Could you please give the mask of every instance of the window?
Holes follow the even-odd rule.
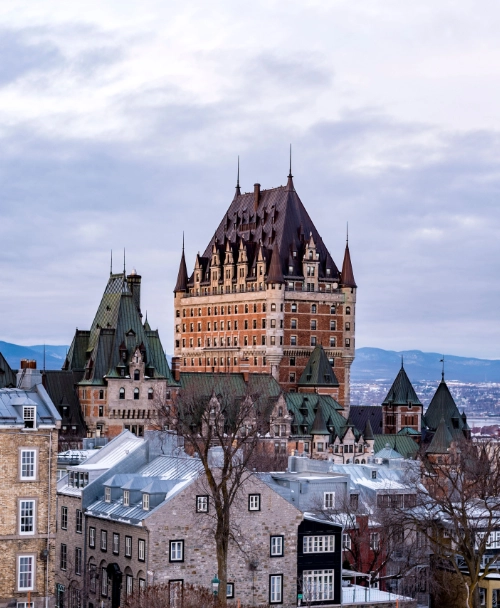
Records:
[[[142,506],[143,510],[149,510],[150,506],[150,498],[149,494],[143,494]]]
[[[130,506],[130,491],[128,490],[124,490],[123,493],[123,506]]]
[[[29,535],[35,533],[35,500],[20,500],[19,505],[19,533],[22,535]]]
[[[113,533],[113,554],[118,555],[119,553],[119,534],[117,533]]]
[[[226,587],[226,596],[228,599],[232,599],[235,597],[235,593],[234,584],[233,582],[227,582]]]
[[[347,533],[343,533],[343,548],[349,550],[351,549],[351,538],[349,534]]]
[[[350,340],[351,339],[347,338],[345,340],[345,347],[350,347]]]
[[[175,541],[170,541],[170,549],[169,554],[170,558],[170,562],[180,562],[184,561],[184,540],[177,540]]]
[[[82,550],[80,547],[76,547],[75,550],[75,574],[80,575],[82,574]]]
[[[32,602],[17,602],[16,604],[16,608],[34,608],[34,603]]]
[[[96,530],[96,528],[94,527],[89,527],[89,547],[91,548],[95,548]]]
[[[376,470],[372,470],[371,474],[371,478],[373,479],[377,479],[377,472]]]
[[[135,371],[134,369],[134,381],[139,381],[140,379],[140,371],[136,369]]]
[[[21,469],[20,480],[32,480],[36,479],[36,450],[21,449]]]
[[[18,556],[18,591],[30,590],[34,590],[34,573],[35,557],[32,555],[28,556]]]
[[[111,488],[109,487],[105,487],[104,498],[105,502],[109,503],[110,501],[111,503]]]
[[[130,536],[125,536],[125,556],[128,557],[132,557],[132,537]]]
[[[83,529],[83,517],[82,510],[78,509],[76,511],[76,532],[81,534]]]
[[[119,398],[120,400],[124,400],[125,398],[125,388],[121,387],[119,390]]]
[[[294,335],[290,337],[290,344],[294,346],[295,345],[297,344],[297,336]]]
[[[311,313],[314,314],[317,312],[317,306],[316,304],[312,304],[311,307]]]
[[[62,506],[61,509],[61,529],[66,530],[67,530],[68,516],[68,509],[66,506]]]
[[[346,306],[345,314],[348,315],[352,314],[351,313],[351,309],[350,306]]]
[[[145,560],[146,546],[146,541],[143,539],[139,539],[138,542],[138,560],[144,562]]]
[[[334,535],[324,535],[322,536],[303,536],[303,553],[329,553],[334,552]]]
[[[65,544],[61,544],[60,549],[60,569],[64,571],[67,569],[67,545]]]
[[[282,603],[282,597],[283,581],[283,577],[282,573],[277,575],[270,575],[269,592],[269,602],[272,604],[278,604]]]
[[[330,337],[329,340],[330,347],[335,347],[336,345],[336,338],[334,337]]]
[[[359,499],[359,495],[357,494],[351,494],[350,497],[350,507],[355,510],[358,508]]]
[[[312,330],[316,330],[317,328],[317,322],[314,318],[310,323],[310,329]]]
[[[139,388],[135,388],[134,391],[134,400],[138,400],[139,398]]]
[[[249,495],[248,504],[248,510],[251,511],[260,511],[260,494],[251,494]]]
[[[293,313],[297,312],[297,305],[296,303],[292,303],[291,306],[291,312]]]
[[[201,496],[197,496],[196,499],[196,512],[201,513],[207,513],[208,511],[209,499],[208,495],[203,495]]]
[[[303,572],[303,593],[305,601],[309,602],[325,600],[333,600],[333,570],[312,570]]]
[[[370,548],[376,552],[379,548],[379,533],[377,532],[373,532],[371,533],[370,534]]]
[[[316,336],[311,336],[311,341],[310,339],[311,346],[316,346],[317,342],[317,340]]]
[[[23,410],[24,428],[35,428],[36,416],[36,406],[23,406]]]
[[[284,537],[281,535],[277,536],[270,536],[270,557],[282,557],[284,554]]]
[[[107,551],[107,531],[105,530],[101,530],[101,550],[103,551]]]
[[[132,595],[133,591],[133,576],[128,574],[126,576],[126,593],[127,597]]]
[[[104,566],[101,571],[101,595],[107,597],[108,593],[108,577],[107,570]]]
[[[324,508],[329,509],[331,509],[335,507],[335,492],[325,492],[324,495]]]

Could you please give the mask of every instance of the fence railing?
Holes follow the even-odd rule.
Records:
[[[397,594],[379,590],[374,588],[373,588],[354,585],[346,587],[342,587],[342,600],[344,604],[355,603],[363,603],[383,601],[408,600],[412,599]]]

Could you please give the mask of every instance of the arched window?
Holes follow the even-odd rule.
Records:
[[[154,395],[153,388],[149,388],[148,391],[148,400],[152,400],[153,398],[153,393]]]
[[[140,371],[136,369],[135,371],[134,369],[134,381],[136,381],[140,380]]]
[[[273,303],[271,305],[271,309],[272,313],[274,311],[276,311],[276,305],[277,304]]]
[[[351,310],[350,306],[347,306],[346,309],[346,315],[350,315],[351,314]]]
[[[139,398],[139,388],[135,388],[134,391],[134,400],[138,400]]]
[[[336,314],[336,309],[335,305],[331,305],[330,312],[330,314]]]
[[[119,390],[119,399],[121,400],[125,399],[125,388],[121,387]]]

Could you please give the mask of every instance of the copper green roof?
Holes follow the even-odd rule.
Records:
[[[224,394],[233,395],[241,397],[247,394],[258,395],[267,398],[277,399],[281,393],[281,389],[278,383],[271,374],[260,374],[254,373],[249,375],[248,383],[245,382],[244,377],[242,373],[227,373],[195,372],[182,372],[180,376],[180,385],[182,390],[192,391],[196,394],[209,397],[213,394]]]
[[[389,434],[375,434],[374,451],[375,454],[379,452],[385,448],[387,443],[388,443],[391,448],[400,454],[405,458],[415,458],[419,448],[415,441],[409,436]]]
[[[446,454],[453,440],[452,435],[443,417],[442,418],[431,441],[430,445],[426,448],[426,453],[437,454]]]
[[[16,388],[16,375],[10,367],[4,356],[0,352],[0,388]]]
[[[330,435],[330,431],[327,428],[325,419],[323,415],[322,406],[319,402],[317,409],[315,417],[310,433],[312,435]]]
[[[322,346],[318,345],[314,349],[311,354],[298,383],[299,386],[329,386],[338,387],[339,384],[332,367]]]
[[[312,430],[318,409],[321,405],[322,414],[327,428],[332,437],[336,436],[343,437],[347,429],[347,421],[341,414],[342,407],[329,395],[320,395],[316,393],[286,393],[285,398],[288,410],[293,417],[292,428],[292,434],[297,435],[310,435]],[[359,436],[357,429],[353,429],[353,432]]]
[[[433,397],[425,414],[424,419],[426,426],[432,431],[436,431],[443,418],[452,436],[463,437],[463,431],[466,423],[460,413],[445,381],[442,379]]]
[[[418,435],[422,435],[418,431],[410,427],[404,427],[396,434],[401,435],[414,435],[412,436]]]
[[[395,405],[406,405],[409,403],[416,405],[422,405],[402,365],[400,370],[395,379],[387,395],[382,404],[382,405],[386,405],[390,404]]]

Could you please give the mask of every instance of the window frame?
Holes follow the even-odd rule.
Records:
[[[76,509],[75,520],[75,529],[76,533],[81,534],[83,533],[83,513],[81,509]]]
[[[303,535],[302,550],[303,554],[314,554],[335,553],[335,534],[316,535]]]
[[[37,503],[36,499],[32,498],[18,498],[18,532],[20,536],[34,536],[36,533],[37,507]],[[29,502],[31,505],[31,514],[27,515],[23,515],[23,504],[28,504]],[[31,529],[27,531],[23,531],[22,527],[27,525],[26,520],[23,524],[23,519],[27,520],[27,518],[31,520]]]
[[[261,511],[261,494],[259,493],[253,493],[248,495],[248,511],[256,512]],[[256,505],[251,503],[253,503],[253,501],[256,501]]]
[[[269,574],[269,604],[283,604],[283,574]],[[275,591],[273,588],[273,580],[279,581],[279,599],[273,597],[273,592],[275,595]]]
[[[95,549],[96,547],[96,527],[92,526],[93,527],[89,527],[89,538],[88,540],[89,544],[89,548]]]
[[[146,560],[146,540],[144,539],[138,539],[138,561],[143,562],[147,561]]]
[[[34,448],[19,448],[19,480],[24,482],[28,481],[37,481],[38,477],[38,450]],[[32,466],[33,470],[33,475],[23,475],[23,469],[24,465],[23,460],[23,455],[27,453],[33,453],[33,463],[26,466]]]
[[[17,568],[16,575],[16,584],[17,592],[30,591],[36,591],[36,554],[30,553],[23,553],[17,555],[16,564]],[[26,559],[30,560],[30,569],[28,574],[31,576],[31,584],[28,586],[21,586],[21,560]]]
[[[81,547],[75,547],[75,575],[82,575],[83,567],[83,552]]]
[[[59,568],[62,572],[67,570],[67,545],[66,543],[61,543],[60,545],[59,564]]]
[[[169,563],[180,563],[184,562],[184,539],[175,539],[173,540],[169,540]],[[180,557],[173,556],[174,552],[176,556],[180,548]]]
[[[270,535],[270,558],[284,557],[284,535]],[[279,540],[278,547],[278,552],[276,552],[276,547],[273,547],[273,541]]]
[[[113,532],[112,543],[112,553],[115,555],[119,555],[120,541],[120,537],[119,533]]]
[[[196,498],[196,512],[199,513],[208,513],[209,511],[209,495],[197,495]],[[203,503],[202,499],[207,499],[203,506],[203,504]],[[202,507],[204,506],[206,508],[199,508]]]
[[[226,584],[226,598],[229,599],[234,599],[235,595],[235,586],[234,582],[229,582],[229,580]]]
[[[107,530],[105,530],[101,529],[100,540],[100,548],[102,552],[107,552]]]
[[[68,528],[68,507],[64,505],[61,505],[61,529],[63,530],[67,530]]]
[[[126,580],[125,591],[126,597],[130,597],[133,593],[133,576],[129,574],[126,574]]]
[[[126,534],[125,539],[125,551],[124,553],[125,557],[130,558],[132,557],[132,536]]]
[[[328,491],[323,493],[323,508],[326,509],[334,509],[335,507],[335,492],[333,491]]]

